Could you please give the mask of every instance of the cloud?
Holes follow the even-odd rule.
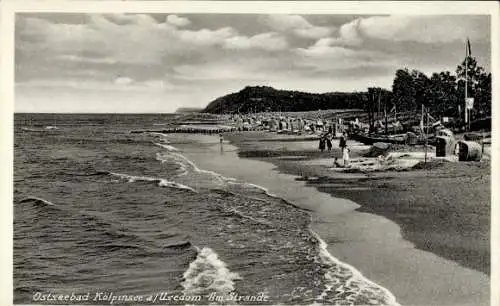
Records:
[[[391,84],[396,69],[403,67],[425,71],[447,69],[452,71],[463,58],[463,35],[470,35],[474,55],[482,65],[490,62],[488,18],[479,16],[363,16],[338,17],[334,15],[310,16],[288,15],[217,15],[103,14],[76,14],[75,20],[64,14],[23,14],[16,14],[16,52],[15,56],[16,82],[22,90],[54,93],[46,97],[48,102],[59,90],[73,91],[76,95],[85,93],[90,101],[103,92],[110,96],[120,91],[120,97],[128,97],[127,92],[139,98],[142,94],[156,101],[166,101],[175,96],[176,103],[202,106],[219,95],[238,90],[247,85],[267,85],[282,88],[321,92],[339,90],[365,90],[368,85]],[[156,106],[146,101],[144,107],[153,110]],[[36,94],[28,98],[36,102]]]
[[[489,39],[490,31],[488,19],[483,16],[457,16],[409,16],[400,15],[396,16],[375,16],[361,19],[359,25],[359,30],[365,35],[372,38],[400,41],[413,41],[425,43],[444,43],[456,41],[464,41],[467,36],[474,40],[483,41]]]
[[[362,20],[358,18],[348,23],[342,25],[339,30],[339,37],[335,39],[336,40],[332,43],[338,44],[349,45],[359,45],[362,43],[362,39],[359,34],[359,26],[361,21]]]
[[[114,80],[114,84],[119,85],[129,85],[135,82],[134,81],[134,80],[128,77],[119,77]]]
[[[307,38],[316,39],[330,35],[334,31],[333,27],[315,26],[308,22],[304,17],[297,15],[270,15],[263,18],[261,21],[272,29],[276,31],[283,32],[291,32],[297,36]]]
[[[215,30],[203,29],[196,31],[192,31],[188,30],[184,31],[179,31],[177,34],[178,38],[186,44],[192,44],[204,46],[207,46],[219,44],[224,44],[225,40],[234,36],[238,34],[233,28],[229,27],[225,27],[220,29]]]
[[[318,40],[317,41],[314,46],[311,47],[307,50],[313,53],[330,52],[330,46],[358,46],[362,44],[363,40],[360,36],[358,30],[360,19],[357,19],[342,25],[339,29],[337,37],[325,37]]]
[[[265,17],[264,22],[272,28],[278,31],[284,31],[303,28],[309,28],[313,26],[303,17],[298,15],[282,15],[278,14],[276,15],[269,15]]]
[[[77,55],[66,54],[58,56],[56,58],[61,60],[73,62],[87,63],[104,64],[115,64],[118,62],[114,59],[110,58],[97,58],[81,56]]]
[[[340,26],[338,31],[337,36],[324,37],[317,41],[317,45],[322,45],[333,46],[337,45],[350,46],[360,46],[366,38],[385,40],[390,40],[398,42],[441,43],[449,43],[457,41],[463,41],[469,36],[471,40],[482,41],[489,40],[489,26],[487,20],[483,17],[466,16],[468,17],[458,16],[419,16],[398,15],[394,16],[374,16],[363,18],[357,18]]]
[[[61,24],[51,23],[46,20],[34,17],[21,17],[18,26],[23,41],[15,46],[22,51],[34,54],[44,50],[50,49],[51,56],[67,60],[86,62],[98,62],[98,60],[83,57],[79,54],[86,52],[98,52],[104,57],[106,62],[137,64],[160,64],[166,55],[174,53],[180,54],[187,49],[193,49],[203,46],[223,45],[226,39],[238,35],[232,27],[225,27],[213,30],[208,29],[192,30],[185,30],[179,29],[167,22],[159,23],[150,16],[141,14],[120,16],[116,15],[88,15],[88,22],[84,24]],[[185,19],[177,17],[176,22],[180,20],[185,23]]]
[[[318,72],[321,71],[329,71],[334,74],[337,70],[351,69],[363,67],[382,67],[391,68],[397,66],[397,59],[393,58],[389,55],[379,51],[359,49],[354,49],[338,46],[331,46],[327,44],[323,44],[321,42],[306,48],[300,48],[295,51],[301,58],[297,62],[297,66]]]
[[[180,17],[176,15],[168,15],[166,19],[166,21],[170,24],[174,25],[178,27],[183,27],[188,25],[192,23],[191,22],[188,18],[182,17]]]
[[[304,28],[294,29],[294,33],[299,36],[307,38],[315,39],[323,37],[330,35],[333,31],[331,28],[313,26],[315,27]]]
[[[288,48],[288,43],[284,37],[274,32],[264,33],[256,35],[251,37],[243,36],[235,36],[230,38],[225,41],[225,48],[230,49],[260,49],[270,51],[275,51],[284,50]]]
[[[173,69],[175,72],[175,78],[197,84],[200,82],[213,82],[221,84],[230,81],[240,80],[241,82],[250,81],[257,81],[264,82],[280,78],[287,78],[291,70],[295,58],[293,54],[289,53],[282,53],[280,57],[270,56],[266,57],[262,56],[248,56],[248,53],[243,56],[238,56],[238,52],[212,61],[195,64],[188,64],[176,65]]]

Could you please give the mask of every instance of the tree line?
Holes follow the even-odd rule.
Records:
[[[470,119],[474,120],[491,116],[491,73],[485,72],[484,68],[479,66],[475,58],[470,56],[458,65],[454,74],[449,71],[435,72],[430,77],[418,70],[398,69],[395,74],[391,91],[380,88],[368,88],[369,97],[368,104],[363,108],[370,113],[378,102],[378,95],[382,95],[382,105],[390,110],[419,112],[423,105],[430,114],[437,118],[442,117],[456,117],[464,121],[465,99],[465,80],[467,74],[467,81],[468,97],[474,98],[474,106],[470,113]],[[466,61],[468,67],[466,72]]]
[[[239,114],[262,112],[287,112],[310,111],[333,109],[362,109],[366,102],[366,93],[361,92],[347,93],[337,92],[320,94],[286,90],[279,90],[266,86],[248,86],[236,93],[232,93],[214,100],[205,108],[204,112],[215,113],[226,113]]]
[[[445,116],[463,119],[465,104],[465,79],[467,74],[468,96],[474,98],[474,107],[470,114],[470,120],[491,116],[491,73],[485,72],[484,68],[479,65],[474,57],[469,57],[457,66],[455,73],[448,71],[436,72],[429,76],[419,70],[400,69],[396,71],[391,90],[374,87],[368,88],[367,92],[358,92],[346,93],[338,92],[319,94],[285,90],[277,90],[271,87],[263,86],[246,87],[239,92],[230,94],[219,98],[211,102],[203,111],[210,113],[247,113],[271,111],[275,112],[310,111],[330,109],[363,109],[367,111],[370,123],[375,120],[375,111],[379,118],[381,112],[385,111],[389,113],[405,111],[419,112],[423,104],[433,117],[438,118]],[[466,75],[466,61],[468,66]]]

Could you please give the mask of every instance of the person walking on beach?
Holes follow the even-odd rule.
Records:
[[[346,145],[342,150],[342,155],[344,166],[344,167],[348,167],[350,162],[349,155],[349,151],[350,151],[348,147]]]
[[[220,154],[222,155],[224,154],[223,141],[224,140],[223,137],[222,133],[219,134],[220,146]]]
[[[339,146],[342,150],[343,152],[343,150],[347,145],[347,136],[346,132],[343,132],[340,138],[339,142]]]
[[[328,151],[331,151],[332,147],[332,143],[331,138],[332,140],[331,134],[328,134],[326,138],[326,143]]]
[[[324,136],[320,136],[319,143],[319,149],[322,153],[325,149],[325,138]]]

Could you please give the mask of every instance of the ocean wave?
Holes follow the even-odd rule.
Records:
[[[167,140],[168,134],[163,133],[159,132],[150,132],[151,135],[156,136],[160,136],[163,142],[168,143],[169,143],[168,138]]]
[[[351,305],[384,305],[399,306],[394,295],[387,289],[373,282],[366,278],[356,269],[346,263],[342,262],[329,253],[326,242],[320,238],[318,234],[311,230],[309,231],[318,242],[319,256],[323,264],[328,267],[325,276],[326,281],[325,289],[316,299],[317,302],[326,301],[327,304],[343,303],[347,302]]]
[[[173,152],[169,152],[165,155],[160,156],[165,160],[173,159],[176,162],[181,164],[185,170],[183,173],[176,175],[178,176],[182,176],[186,175],[190,173],[204,174],[216,179],[220,183],[224,183],[228,181],[234,181],[234,178],[228,178],[216,172],[207,170],[200,169],[196,164],[183,155],[179,153]]]
[[[220,189],[220,186],[229,187],[229,185],[235,185],[240,186],[246,189],[256,190],[261,193],[272,198],[280,200],[285,204],[304,211],[311,211],[310,209],[304,208],[297,205],[277,195],[270,192],[268,188],[256,184],[240,181],[235,178],[225,176],[214,171],[201,169],[192,161],[180,153],[168,151],[170,152],[158,153],[156,158],[161,162],[176,162],[180,167],[181,173],[175,175],[178,177],[185,176],[190,173],[194,173],[206,175],[214,179],[218,182],[217,188],[211,188],[214,190]],[[240,193],[234,192],[235,191],[224,190],[241,196],[256,200],[264,200]]]
[[[256,189],[260,191],[267,196],[278,200],[285,204],[293,207],[297,209],[309,212],[313,210],[306,208],[302,207],[293,203],[289,201],[284,198],[272,193],[266,188],[262,186],[256,184],[243,182],[233,181],[229,181],[228,184],[239,185],[246,187],[250,187]],[[263,201],[267,201],[266,200],[259,198],[249,196],[244,194],[233,192],[233,194],[239,195],[253,200]]]
[[[24,203],[31,202],[37,205],[45,205],[50,206],[57,207],[59,206],[47,200],[37,197],[30,196],[19,201],[19,203]]]
[[[110,174],[110,172],[108,171],[101,171],[85,172],[81,173],[71,172],[66,172],[62,171],[59,173],[64,175],[79,176],[105,176]]]
[[[197,192],[193,188],[186,185],[171,181],[166,180],[161,178],[150,177],[144,176],[137,176],[125,174],[117,173],[110,172],[109,174],[126,180],[131,183],[138,181],[142,181],[151,182],[155,184],[160,187],[166,187],[187,190],[189,190],[193,192]]]
[[[192,245],[190,241],[181,241],[177,242],[169,244],[162,246],[165,248],[179,250],[187,249],[192,247]]]
[[[195,260],[191,262],[188,268],[183,275],[184,280],[181,284],[183,288],[183,293],[187,295],[192,295],[205,294],[209,292],[215,292],[219,295],[224,295],[234,291],[234,281],[242,279],[238,274],[230,271],[227,267],[226,263],[219,259],[218,254],[208,247],[205,247],[197,252],[198,254]]]
[[[178,165],[180,173],[179,173],[175,176],[183,176],[187,174],[188,172],[186,165],[183,162],[179,161],[172,157],[167,153],[157,153],[156,155],[156,159],[162,163],[169,162],[169,161],[174,163]]]
[[[163,148],[167,150],[168,151],[172,151],[176,152],[180,150],[179,149],[171,145],[158,143],[154,143],[154,144]]]
[[[244,213],[240,211],[233,207],[229,207],[229,208],[224,209],[224,213],[225,212],[243,219],[247,219],[252,221],[258,224],[263,225],[270,227],[275,227],[271,223],[265,220],[255,218]]]
[[[355,268],[333,257],[327,250],[327,244],[315,233],[311,229],[311,235],[318,241],[319,255],[319,264],[324,265],[327,269],[324,277],[326,282],[324,291],[315,299],[319,303],[332,304],[375,305],[399,305],[391,292],[385,288],[372,282],[366,278]],[[219,263],[217,256],[210,248],[204,248],[198,255],[197,259],[191,263],[190,267],[185,274],[185,280],[182,284],[186,293],[200,293],[210,289],[210,284],[215,283],[214,278],[221,278],[220,282],[223,288],[232,288],[234,281],[227,278],[231,272],[225,268],[225,263]],[[226,177],[216,172],[198,168],[196,164],[180,153],[170,151],[158,158],[162,160],[172,160],[182,165],[184,170],[181,176],[193,173],[206,175],[217,180],[219,187],[212,187],[211,191],[224,192],[257,200],[267,201],[266,200],[249,196],[243,191],[258,192],[279,200],[283,203],[305,211],[310,211],[272,193],[265,187],[251,183],[239,181],[234,178]],[[233,208],[222,210],[237,217],[248,219],[259,224],[272,225],[266,221],[255,218]],[[234,184],[243,189],[241,193],[235,192],[229,187]],[[223,190],[219,189],[222,184]]]

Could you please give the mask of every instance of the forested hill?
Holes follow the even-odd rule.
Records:
[[[244,113],[270,111],[280,111],[284,112],[291,111],[304,111],[332,109],[363,109],[367,98],[367,92],[342,93],[338,92],[319,94],[285,90],[278,90],[271,87],[262,86],[248,87],[236,93],[232,93],[218,98],[211,102],[204,110],[204,112],[213,113]]]

